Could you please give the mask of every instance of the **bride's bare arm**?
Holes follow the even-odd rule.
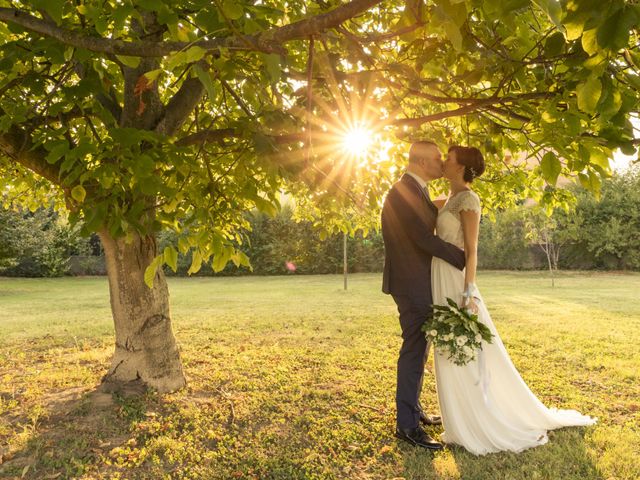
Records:
[[[475,284],[477,265],[477,251],[479,231],[480,213],[474,210],[461,210],[460,215],[464,237],[464,249],[466,262],[465,265],[465,292],[468,288],[469,284]],[[470,302],[470,306],[472,310],[476,310],[475,302]]]

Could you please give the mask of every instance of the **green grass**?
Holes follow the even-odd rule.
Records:
[[[640,274],[562,273],[553,289],[544,273],[480,272],[478,283],[516,367],[540,399],[549,406],[573,408],[600,418],[596,426],[552,431],[549,444],[517,454],[501,453],[477,458],[457,448],[434,454],[408,447],[393,438],[396,359],[401,340],[396,308],[390,296],[382,295],[380,274],[351,275],[348,292],[343,292],[341,276],[313,276],[170,279],[172,319],[188,381],[187,389],[161,397],[151,392],[140,398],[101,394],[94,390],[106,370],[114,346],[106,278],[0,279],[0,478],[48,478],[123,479],[232,478],[459,479],[640,479]],[[426,373],[422,402],[435,414],[437,408],[433,373]]]

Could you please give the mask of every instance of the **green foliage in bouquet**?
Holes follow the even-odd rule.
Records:
[[[448,359],[452,361],[457,365],[462,366],[475,359],[477,351],[482,348],[482,340],[491,344],[493,335],[487,326],[478,320],[478,316],[463,308],[459,307],[455,301],[447,296],[447,305],[433,305],[433,315],[426,320],[422,327],[428,339],[432,341],[435,349],[449,355]]]

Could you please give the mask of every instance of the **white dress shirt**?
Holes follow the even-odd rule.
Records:
[[[423,178],[416,174],[410,171],[406,171],[405,173],[406,173],[414,178],[420,185],[423,189],[427,189],[427,183]]]

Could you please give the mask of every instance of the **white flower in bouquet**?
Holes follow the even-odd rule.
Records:
[[[421,329],[432,340],[436,354],[445,356],[457,365],[464,365],[471,361],[475,358],[476,348],[482,349],[483,340],[491,344],[493,335],[488,327],[479,320],[477,315],[460,306],[451,298],[447,298],[447,305],[433,305],[434,314],[427,317]]]

